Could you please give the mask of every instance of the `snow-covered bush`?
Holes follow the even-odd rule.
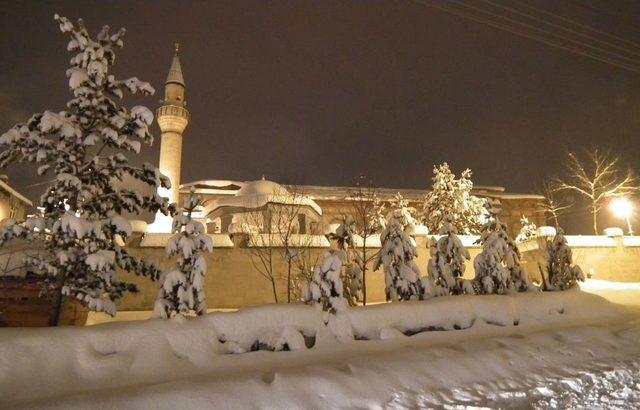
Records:
[[[475,287],[478,293],[491,294],[504,294],[519,291],[535,290],[529,276],[520,264],[520,253],[515,244],[509,237],[506,231],[506,225],[500,222],[497,216],[483,226],[480,240],[483,250],[474,260],[475,276]]]
[[[172,227],[174,234],[167,243],[166,251],[169,258],[177,256],[178,260],[176,266],[164,272],[160,278],[160,285],[158,295],[154,307],[153,316],[157,318],[169,318],[174,313],[186,313],[192,310],[199,315],[206,313],[206,304],[204,287],[207,268],[206,260],[202,252],[212,252],[213,243],[210,237],[206,235],[203,224],[192,219],[192,214],[196,207],[201,206],[201,199],[194,195],[192,190],[185,207],[174,216]]]
[[[562,229],[558,228],[558,230],[553,241],[547,240],[547,280],[545,284],[545,290],[563,290],[568,289],[576,285],[578,281],[584,281],[585,277],[581,269],[578,265],[573,265],[572,252],[565,237]]]
[[[344,311],[347,307],[347,302],[343,295],[343,285],[341,275],[342,265],[345,259],[345,255],[344,251],[329,251],[320,265],[315,268],[312,281],[309,284],[305,292],[305,300],[314,304],[321,306],[322,310],[332,313],[336,313]]]
[[[153,87],[135,77],[119,81],[109,72],[115,61],[115,49],[123,46],[124,28],[112,35],[106,25],[93,40],[80,19],[76,26],[66,18],[55,15],[61,31],[71,36],[67,48],[73,54],[67,74],[73,96],[64,112],[47,111],[33,115],[26,124],[18,124],[0,137],[0,145],[6,149],[0,155],[0,167],[16,162],[36,163],[38,175],[51,174],[54,179],[40,199],[41,215],[30,218],[22,224],[11,223],[5,226],[0,235],[2,242],[16,237],[37,240],[44,244],[45,252],[26,259],[30,268],[44,276],[46,287],[53,299],[59,321],[64,297],[76,298],[91,309],[114,315],[116,311],[114,301],[127,292],[137,292],[136,284],[119,281],[115,274],[116,267],[155,279],[160,274],[155,267],[129,255],[118,243],[119,237],[125,240],[133,233],[129,221],[121,215],[125,212],[136,214],[143,210],[167,213],[170,209],[166,199],[157,195],[157,187],[170,187],[170,182],[156,167],[146,163],[141,166],[130,165],[127,153],[138,154],[142,143],[150,145],[154,139],[149,131],[154,115],[144,106],[135,106],[129,110],[119,103],[125,89],[132,93],[153,94]]]
[[[462,172],[458,180],[446,163],[434,167],[433,172],[431,191],[426,195],[421,214],[421,222],[432,232],[438,232],[448,216],[451,222],[460,234],[477,234],[489,216],[486,208],[486,200],[472,195],[473,184],[471,180],[471,171],[468,169]]]
[[[405,216],[400,210],[396,210],[391,216],[381,236],[382,247],[375,262],[374,271],[382,266],[385,273],[385,288],[387,300],[416,300],[422,298],[424,292],[423,285],[420,279],[420,271],[414,259],[418,255],[412,240],[405,231],[403,223]]]
[[[515,239],[516,242],[523,242],[534,238],[538,235],[537,231],[537,227],[535,223],[529,221],[529,219],[525,216],[523,214],[520,220],[521,228],[518,234]]]
[[[431,238],[430,251],[430,259],[428,265],[428,274],[433,279],[435,286],[444,289],[444,294],[473,294],[474,292],[471,281],[465,280],[462,277],[465,271],[465,261],[470,259],[469,253],[460,240],[457,235],[457,229],[447,218],[442,225],[439,232],[441,236],[436,242],[435,238]]]

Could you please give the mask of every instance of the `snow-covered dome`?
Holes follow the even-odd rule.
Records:
[[[275,182],[263,179],[263,180],[252,181],[248,182],[240,189],[236,192],[235,196],[248,196],[252,195],[269,196],[273,195],[290,196],[289,191],[281,185]]]
[[[211,213],[215,212],[223,208],[232,208],[249,210],[264,207],[267,203],[286,204],[294,204],[303,206],[307,206],[314,210],[317,214],[321,215],[322,211],[315,201],[304,195],[294,195],[281,185],[272,181],[262,179],[262,180],[251,181],[247,182],[232,196],[220,198],[213,201],[206,205],[205,214],[211,216]]]

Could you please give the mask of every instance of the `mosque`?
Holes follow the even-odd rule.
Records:
[[[186,128],[191,120],[186,101],[186,88],[179,56],[179,50],[177,44],[166,82],[163,104],[157,109],[156,118],[161,131],[161,143],[159,169],[172,180],[172,188],[160,193],[164,196],[168,196],[171,202],[182,203],[182,199],[193,190],[205,201],[197,216],[206,225],[208,233],[233,233],[252,224],[249,229],[268,230],[271,215],[274,207],[290,205],[296,201],[296,231],[303,234],[323,234],[329,232],[340,222],[349,206],[349,193],[354,191],[354,187],[316,186],[304,186],[286,187],[275,182],[262,179],[254,181],[235,181],[216,179],[182,183],[181,178],[182,146]],[[520,228],[520,219],[523,215],[538,225],[544,225],[544,214],[538,204],[542,197],[538,195],[507,193],[503,187],[491,186],[475,186],[473,194],[487,198],[501,208],[501,218],[515,235]],[[414,189],[374,188],[381,201],[388,201],[399,192],[413,206],[419,209],[428,190]],[[159,215],[154,222],[145,229],[148,233],[170,232],[170,220]],[[256,222],[256,212],[262,212],[262,219]]]

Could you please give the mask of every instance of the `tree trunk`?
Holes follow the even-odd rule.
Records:
[[[597,235],[598,235],[597,216],[597,211],[596,204],[597,203],[593,202],[592,207],[593,220],[593,224],[594,234]]]
[[[367,270],[366,263],[367,259],[366,258],[366,241],[367,237],[366,236],[363,238],[362,259],[362,284],[363,302],[363,306],[366,306],[367,297],[366,288],[366,268]]]
[[[288,260],[288,264],[287,283],[287,303],[291,303],[291,260]]]
[[[274,298],[276,305],[278,302],[277,291],[276,287],[275,280],[274,278],[271,278],[271,281]]]
[[[52,302],[53,307],[52,312],[49,323],[50,326],[58,326],[61,322],[64,315],[64,310],[66,299],[62,294],[62,287],[64,286],[65,278],[65,274],[59,274],[56,279],[56,282]]]

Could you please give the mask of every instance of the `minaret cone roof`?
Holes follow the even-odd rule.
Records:
[[[176,44],[175,52],[174,56],[169,72],[166,82],[166,84],[173,83],[179,84],[183,86],[185,85],[180,63],[179,56],[179,46],[180,45]]]

